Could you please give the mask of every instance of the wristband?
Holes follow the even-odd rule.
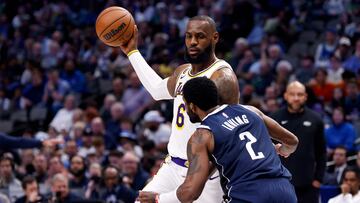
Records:
[[[127,55],[128,57],[134,53],[137,52],[138,52],[140,51],[136,49],[134,50],[133,50],[127,53]]]

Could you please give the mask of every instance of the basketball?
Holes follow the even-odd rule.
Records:
[[[96,23],[96,33],[100,40],[106,44],[110,46],[116,47],[127,42],[132,36],[134,31],[134,26],[135,24],[134,19],[129,11],[121,7],[114,6],[105,9],[101,12],[97,18]]]

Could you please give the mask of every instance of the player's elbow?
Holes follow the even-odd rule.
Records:
[[[200,195],[200,193],[198,194],[194,192],[191,192],[190,190],[190,192],[183,194],[179,197],[179,200],[182,202],[192,202],[198,199]]]
[[[178,200],[179,198],[180,202],[192,202],[198,199],[202,191],[197,188],[192,187],[188,187],[186,188],[179,188],[177,192]]]
[[[292,135],[292,139],[289,140],[289,144],[295,146],[297,146],[299,142],[298,138],[293,134]]]

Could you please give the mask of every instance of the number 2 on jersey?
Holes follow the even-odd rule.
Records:
[[[184,121],[185,117],[184,116],[185,108],[185,104],[183,103],[181,103],[178,108],[177,114],[176,117],[176,127],[178,128],[182,128],[184,125]]]
[[[245,140],[245,136],[246,137],[250,140],[246,143],[246,148],[252,160],[260,159],[264,158],[264,154],[261,152],[255,153],[251,145],[256,142],[257,142],[257,139],[248,131],[246,131],[239,134],[240,141],[241,140]]]

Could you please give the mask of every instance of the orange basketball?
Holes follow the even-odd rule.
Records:
[[[100,39],[102,41],[107,45],[116,47],[127,42],[133,35],[135,22],[130,12],[123,8],[114,6],[105,9],[101,12],[97,18],[96,23],[96,31],[97,35]]]

